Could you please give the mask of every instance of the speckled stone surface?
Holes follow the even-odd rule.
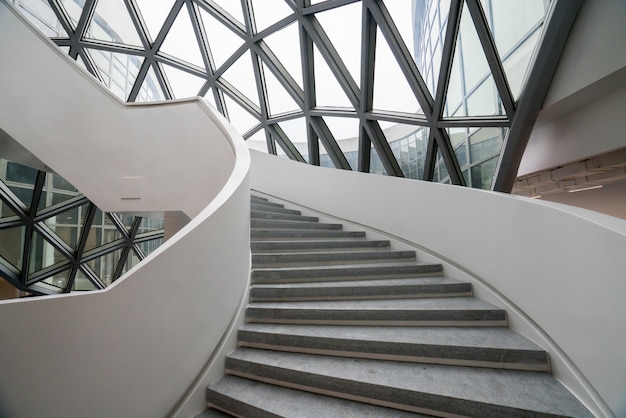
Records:
[[[262,211],[274,213],[281,213],[288,214],[301,215],[301,211],[291,209],[287,209],[281,206],[272,205],[255,203],[251,203],[250,207],[252,211]]]
[[[365,238],[366,235],[364,231],[343,231],[321,230],[257,230],[251,229],[251,240],[266,240],[289,239],[344,239]]]
[[[390,251],[376,251],[368,252],[364,251],[356,252],[322,252],[300,253],[264,254],[253,254],[252,259],[253,268],[264,266],[271,266],[275,264],[301,264],[327,265],[330,263],[345,263],[350,264],[362,262],[363,263],[382,262],[405,261],[415,261],[415,251]]]
[[[501,416],[540,417],[555,416],[592,417],[588,410],[555,379],[550,374],[539,372],[517,371],[375,360],[349,359],[324,356],[241,348],[228,356],[226,367],[228,371],[250,375],[258,375],[278,381],[319,388],[333,392],[386,400],[390,402],[454,414],[473,416]]]
[[[282,251],[296,252],[297,251],[318,251],[323,250],[327,252],[332,251],[353,250],[360,249],[364,250],[373,249],[380,251],[386,251],[390,246],[390,242],[386,240],[335,240],[331,241],[321,240],[313,241],[255,241],[251,242],[251,249],[253,253],[260,253]]]
[[[213,400],[230,411],[244,416],[255,417],[272,416],[309,418],[330,417],[350,417],[377,418],[384,417],[395,418],[408,417],[422,417],[423,415],[347,400],[296,390],[232,376],[228,376],[219,382],[209,387],[207,391],[207,399],[210,403]]]
[[[329,230],[342,230],[342,224],[336,224],[313,222],[286,221],[276,220],[251,219],[250,224],[251,228],[259,229],[263,228],[268,229],[286,229],[295,230],[306,229]]]
[[[257,211],[251,210],[251,219],[267,219],[288,220],[301,221],[314,222],[318,222],[320,218],[316,217],[304,216],[297,214],[280,213],[263,211]]]

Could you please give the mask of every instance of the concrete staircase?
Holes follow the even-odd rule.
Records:
[[[592,415],[570,392],[551,376],[547,353],[535,344],[508,329],[505,310],[472,297],[472,284],[443,276],[441,265],[416,261],[415,251],[391,251],[389,241],[367,240],[364,232],[344,231],[341,224],[320,224],[317,217],[306,216],[260,197],[251,196],[251,229],[253,260],[252,286],[245,324],[238,333],[239,348],[227,357],[225,377],[207,389],[208,406],[238,416],[359,417],[418,416],[425,414],[437,416],[551,417],[556,416],[588,417]]]

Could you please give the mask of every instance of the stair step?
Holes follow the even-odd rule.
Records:
[[[502,309],[472,297],[451,297],[445,298],[401,299],[375,300],[276,302],[251,302],[246,309],[246,322],[269,323],[337,325],[444,326],[506,326],[506,312]]]
[[[250,197],[251,201],[260,202],[269,202],[269,200],[267,198],[255,195],[251,195]]]
[[[415,261],[415,251],[382,251],[366,252],[363,251],[359,252],[301,253],[265,254],[256,254],[252,256],[252,263],[255,268],[264,266],[287,265],[326,265],[351,263],[370,263],[381,262],[404,261]]]
[[[227,373],[238,376],[297,388],[375,404],[381,404],[413,412],[439,415],[486,416],[519,416],[550,417],[557,416],[592,417],[589,411],[557,381],[547,373],[526,371],[501,370],[469,367],[361,359],[352,359],[297,353],[289,353],[247,348],[240,348],[226,358]]]
[[[318,239],[324,240],[331,239],[346,239],[365,238],[365,231],[343,231],[321,230],[304,230],[300,231],[296,230],[292,231],[288,230],[259,230],[251,229],[251,240],[258,240],[297,239],[307,239],[305,240]]]
[[[470,283],[443,277],[426,277],[422,278],[407,278],[378,280],[319,282],[268,284],[254,284],[250,291],[250,301],[292,301],[335,300],[379,299],[398,298],[432,297],[455,296],[471,296],[472,288]]]
[[[287,220],[291,220],[305,222],[318,222],[320,218],[294,214],[278,213],[261,211],[251,210],[251,219],[266,219]]]
[[[369,264],[353,265],[346,265],[331,267],[322,266],[271,268],[255,268],[252,273],[252,283],[278,283],[301,282],[341,280],[356,279],[354,280],[367,279],[378,279],[408,277],[430,276],[442,273],[442,265],[434,263],[415,263],[411,264],[385,265],[373,265]]]
[[[227,376],[207,389],[207,400],[211,406],[216,405],[234,415],[249,417],[279,416],[284,417],[295,416],[303,418],[336,417],[354,417],[375,418],[379,417],[400,418],[417,417],[411,413],[378,406],[301,391],[234,376]]]
[[[286,214],[301,215],[301,211],[297,210],[287,209],[283,207],[272,205],[253,203],[251,203],[250,208],[254,211],[258,211],[272,213],[281,213]]]
[[[426,327],[417,329],[409,327],[336,326],[273,324],[246,324],[239,330],[238,339],[240,346],[274,350],[362,358],[415,362],[522,370],[549,371],[548,353],[535,344],[506,328],[500,327]]]
[[[376,241],[362,240],[342,241],[338,240],[330,241],[321,241],[251,241],[251,249],[253,253],[262,253],[286,251],[293,252],[298,251],[302,252],[323,250],[327,252],[332,251],[355,250],[366,250],[375,249],[379,251],[390,249],[390,242],[385,240]]]
[[[313,222],[285,221],[281,220],[271,220],[251,219],[250,224],[251,228],[260,229],[277,229],[300,230],[304,229],[309,230],[313,229],[318,230],[341,230],[343,226],[340,224],[333,224]]]

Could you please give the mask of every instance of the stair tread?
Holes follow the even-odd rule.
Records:
[[[259,415],[258,409],[281,416],[295,416],[304,418],[333,417],[400,417],[426,417],[426,416],[363,403],[287,388],[233,376],[227,376],[209,387],[210,396],[219,395],[233,399],[228,403],[235,409],[239,406],[235,403],[245,404],[241,410],[233,411],[245,416]]]
[[[307,266],[299,267],[295,266],[291,267],[261,267],[255,268],[252,270],[258,272],[287,271],[313,271],[336,270],[347,270],[372,268],[375,269],[382,269],[395,266],[402,267],[413,266],[417,267],[422,266],[442,266],[438,263],[412,261],[409,263],[404,263],[396,262],[385,265],[378,263],[365,263],[353,265],[352,264],[336,265],[329,267],[324,265],[318,266]]]
[[[341,281],[289,283],[261,283],[252,285],[255,288],[274,288],[279,289],[302,288],[310,288],[331,287],[340,288],[344,287],[348,288],[355,287],[371,287],[413,285],[444,284],[449,284],[468,283],[461,280],[440,276],[428,277],[409,278],[361,280]]]
[[[418,363],[409,363],[381,360],[353,359],[245,348],[240,348],[228,356],[226,368],[229,373],[236,373],[241,369],[244,374],[252,376],[259,371],[267,378],[315,387],[334,392],[366,397],[386,399],[390,395],[394,403],[457,414],[480,415],[497,412],[506,413],[528,411],[544,414],[587,417],[592,415],[574,396],[549,374],[540,372],[504,370]]]
[[[520,350],[545,353],[543,349],[529,340],[505,327],[430,327],[416,328],[381,326],[351,326],[317,325],[265,324],[244,324],[239,330],[245,333],[274,334],[302,337],[326,339],[333,339],[345,341],[375,341],[383,343],[427,345],[448,345],[454,347],[468,347],[507,350]]]

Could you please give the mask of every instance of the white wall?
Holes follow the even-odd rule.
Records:
[[[233,162],[232,146],[226,141],[210,142],[211,135],[226,134],[220,117],[200,98],[156,104],[124,104],[46,38],[24,23],[24,19],[4,3],[0,3],[0,38],[14,41],[0,42],[0,128],[50,168],[65,178],[104,211],[183,211],[189,218],[197,215],[205,206],[204,194],[216,194],[226,180]],[[215,160],[208,164],[206,157],[214,153],[224,156],[223,160]]]
[[[417,248],[422,259],[437,258],[444,261],[446,274],[472,281],[477,296],[507,309],[510,327],[535,341],[550,352],[554,375],[573,391],[597,416],[625,416],[626,398],[624,394],[626,331],[624,296],[626,292],[626,221],[576,208],[484,191],[425,182],[308,166],[252,151],[251,188],[288,200],[328,215],[375,228]]]
[[[626,2],[619,0],[584,1],[573,26],[554,78],[532,134],[518,172],[519,176],[554,167],[626,146],[626,117],[626,41]]]

